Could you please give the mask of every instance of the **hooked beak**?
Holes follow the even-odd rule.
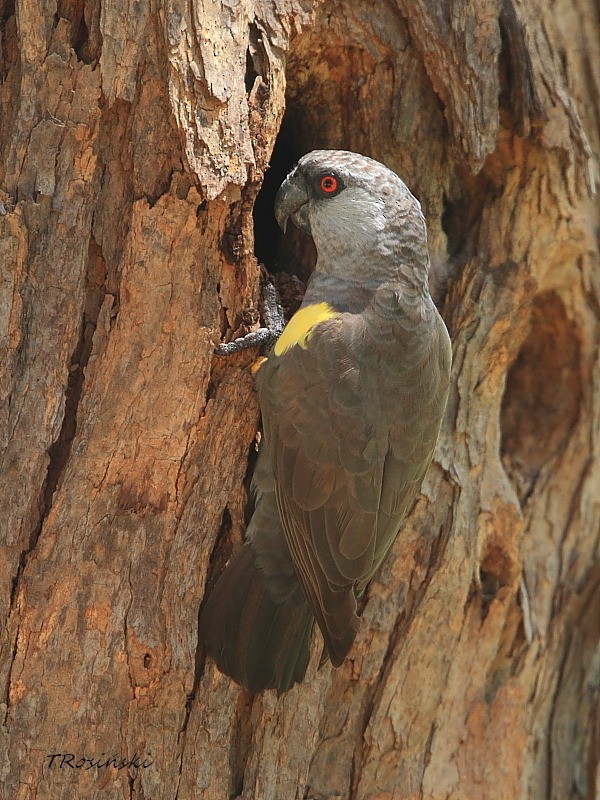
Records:
[[[288,219],[291,218],[295,225],[302,230],[310,234],[310,224],[308,214],[308,205],[309,197],[302,177],[296,173],[292,173],[282,183],[277,193],[274,206],[275,216],[280,227],[285,234]]]

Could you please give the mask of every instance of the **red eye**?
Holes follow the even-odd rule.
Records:
[[[321,178],[319,184],[321,190],[324,194],[329,195],[335,193],[338,188],[338,182],[336,178],[330,175],[326,175]]]

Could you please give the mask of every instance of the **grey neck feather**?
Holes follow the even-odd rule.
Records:
[[[424,221],[420,213],[416,211],[393,220],[388,220],[384,230],[369,238],[360,236],[360,231],[348,231],[346,236],[330,237],[314,232],[318,255],[317,264],[308,286],[304,304],[326,300],[334,303],[340,310],[359,311],[367,305],[378,290],[384,288],[395,295],[399,304],[415,307],[429,297],[428,276],[429,262]]]
[[[429,296],[428,281],[429,258],[425,222],[417,202],[407,190],[400,198],[373,197],[360,188],[355,187],[344,190],[335,200],[323,202],[310,210],[310,227],[318,255],[315,271],[322,274],[328,274],[341,281],[354,282],[373,290],[384,284],[395,285],[399,293],[418,294],[424,297]]]

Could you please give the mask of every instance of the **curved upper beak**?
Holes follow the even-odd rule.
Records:
[[[280,227],[285,232],[289,217],[301,229],[310,234],[310,226],[308,214],[308,204],[309,198],[303,178],[297,173],[293,172],[282,183],[277,193],[274,205],[275,216]]]

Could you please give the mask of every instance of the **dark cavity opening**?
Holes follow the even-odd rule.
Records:
[[[488,543],[481,560],[479,571],[481,594],[481,610],[482,620],[486,618],[490,605],[502,587],[509,586],[512,581],[512,574],[514,570],[514,566],[510,557],[499,543]]]
[[[269,167],[265,174],[264,180],[255,202],[253,211],[255,246],[255,253],[258,260],[272,276],[278,291],[283,307],[288,318],[296,311],[302,301],[307,281],[316,261],[316,251],[311,237],[301,231],[290,221],[285,236],[279,227],[274,214],[274,205],[277,192],[282,182],[301,156],[312,148],[304,144],[293,135],[295,124],[294,115],[288,112],[285,116],[275,144]]]
[[[289,135],[289,121],[285,116],[276,141],[268,169],[265,174],[262,186],[257,196],[254,206],[254,221],[255,253],[258,260],[272,273],[282,270],[278,261],[278,250],[283,235],[274,216],[274,202],[279,187],[302,153],[291,141]],[[290,222],[289,228],[294,228]]]
[[[501,409],[501,429],[502,433],[501,454],[504,465],[516,488],[522,504],[526,500],[533,488],[542,468],[565,448],[578,417],[582,394],[581,383],[580,344],[575,325],[567,316],[564,304],[555,292],[547,292],[537,297],[532,307],[531,330],[507,376],[506,386]]]
[[[359,90],[363,74],[362,60],[348,57],[361,48],[352,42],[354,35],[350,29],[346,30],[347,41],[336,34],[333,39],[327,18],[318,19],[316,27],[293,39],[286,68],[286,110],[274,148],[270,164],[254,206],[255,253],[258,259],[274,277],[286,313],[293,312],[302,298],[305,286],[316,261],[316,251],[311,237],[301,232],[290,221],[285,235],[280,231],[274,216],[274,201],[279,186],[300,157],[314,149],[349,149],[371,154],[366,142],[357,140],[352,125],[342,123],[350,115],[354,118],[355,107],[350,113],[348,106],[348,93],[354,97]],[[255,60],[251,58],[247,74],[249,83],[257,69]],[[324,68],[316,71],[313,64],[322,64]],[[344,16],[340,14],[340,24],[345,27]]]

